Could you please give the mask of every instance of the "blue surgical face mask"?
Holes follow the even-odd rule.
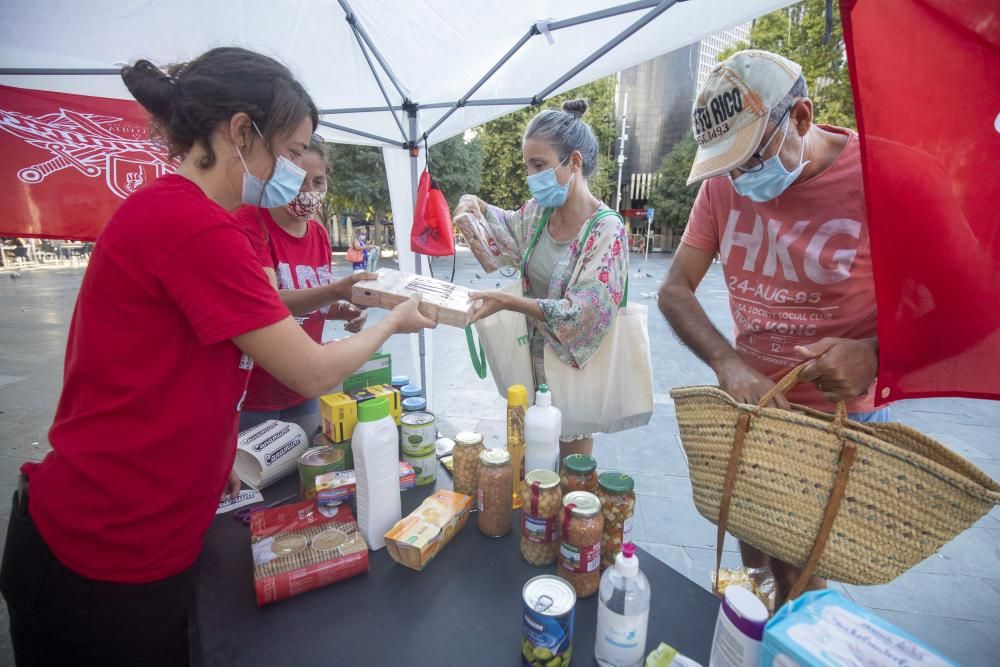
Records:
[[[570,184],[573,178],[572,173],[570,178],[565,185],[559,184],[555,174],[555,168],[550,168],[527,177],[527,183],[532,196],[540,206],[547,208],[557,208],[563,205],[566,201]],[[566,160],[564,159],[557,167],[562,165]]]
[[[758,203],[770,201],[781,195],[799,176],[804,168],[809,162],[803,162],[804,150],[804,141],[802,141],[799,162],[798,166],[791,171],[785,168],[780,159],[781,148],[787,135],[788,124],[786,125],[777,153],[763,162],[761,170],[742,174],[735,179],[729,176],[731,182],[736,192]]]
[[[278,156],[272,175],[266,182],[251,173],[238,147],[235,148],[244,166],[245,170],[243,179],[241,200],[245,204],[267,208],[275,208],[284,206],[290,202],[297,196],[307,172],[283,156]],[[263,136],[254,122],[254,128],[263,140]]]

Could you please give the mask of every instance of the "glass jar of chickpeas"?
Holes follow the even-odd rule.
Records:
[[[601,547],[601,569],[614,565],[616,556],[621,550],[623,544],[632,541],[632,529],[636,500],[634,490],[634,481],[628,474],[613,472],[604,472],[598,478],[598,486],[597,495],[601,502],[604,520]]]
[[[566,495],[563,500],[563,509],[561,519],[561,539],[557,574],[568,581],[573,587],[579,598],[587,597],[597,592],[600,582],[601,543],[603,528],[603,518],[600,501],[595,494],[579,490]]]
[[[559,516],[562,505],[562,498],[559,475],[550,470],[539,469],[528,472],[520,488],[522,511],[520,548],[524,560],[530,564],[538,566],[549,565],[556,561],[559,550]]]
[[[455,492],[470,496],[475,499],[477,495],[480,464],[479,456],[485,450],[482,434],[474,432],[460,432],[454,438],[455,444],[453,450],[453,488]]]
[[[590,456],[582,454],[573,454],[565,457],[562,468],[561,477],[561,488],[563,495],[576,491],[585,491],[595,494],[598,484],[598,477],[596,472],[597,464],[596,459]]]
[[[512,467],[508,451],[500,449],[487,449],[480,454],[480,466],[477,503],[478,515],[478,525],[480,532],[489,537],[500,537],[510,532],[512,525],[512,496],[510,492],[512,485]]]

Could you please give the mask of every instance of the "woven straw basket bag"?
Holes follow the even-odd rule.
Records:
[[[791,593],[795,598],[812,573],[846,583],[867,585],[887,583],[929,556],[1000,503],[1000,486],[975,466],[929,437],[901,424],[862,424],[847,420],[843,402],[833,416],[796,405],[794,411],[765,407],[778,392],[785,392],[796,384],[803,367],[794,368],[757,406],[738,403],[716,386],[683,387],[672,390],[683,447],[686,451],[696,507],[703,516],[719,526],[717,554],[720,558],[725,531],[769,554],[805,570]]]

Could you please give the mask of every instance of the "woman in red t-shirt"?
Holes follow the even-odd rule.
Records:
[[[241,202],[268,207],[281,207],[297,195],[304,175],[300,163],[317,123],[317,109],[303,88],[279,62],[244,49],[219,47],[165,73],[142,59],[121,71],[125,85],[150,114],[179,165],[175,174],[164,175],[129,197],[114,214],[97,241],[78,296],[68,338],[63,388],[49,437],[53,449],[41,463],[26,464],[12,508],[0,577],[0,590],[6,600],[16,661],[20,664],[177,665],[188,662],[187,621],[195,590],[197,557],[223,491],[239,489],[232,476],[239,405],[253,359],[284,384],[303,396],[316,396],[352,373],[393,334],[434,325],[417,312],[418,300],[411,300],[362,333],[323,347],[312,340],[294,320],[259,267],[248,238],[231,213]]]
[[[298,195],[285,206],[268,209],[249,206],[241,208],[235,215],[245,228],[266,275],[279,292],[279,296],[309,336],[321,343],[326,319],[347,320],[346,330],[357,334],[363,327],[367,314],[348,301],[354,282],[374,276],[358,273],[338,281],[333,280],[331,268],[331,244],[326,230],[314,217],[320,209],[327,190],[327,161],[322,139],[314,135],[299,164],[307,172]],[[319,426],[318,399],[304,397],[275,379],[260,366],[252,369],[238,427],[243,431],[271,419],[297,423],[311,437]]]

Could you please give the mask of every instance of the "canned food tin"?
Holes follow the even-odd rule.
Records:
[[[433,444],[421,452],[408,452],[404,453],[404,460],[412,465],[414,472],[416,486],[421,486],[434,483],[436,479],[437,461]]]
[[[436,439],[436,429],[434,416],[426,412],[413,412],[402,415],[401,426],[402,448],[404,454],[422,454],[429,449],[433,452]]]
[[[572,642],[576,596],[575,591],[567,582],[553,575],[540,575],[529,580],[522,589],[523,605],[522,665],[530,667],[569,667],[572,655]]]
[[[298,461],[298,466],[300,481],[300,495],[305,500],[316,500],[316,485],[315,480],[316,476],[328,472],[345,470],[345,454],[343,450],[335,447],[314,447],[306,450],[300,457]]]

